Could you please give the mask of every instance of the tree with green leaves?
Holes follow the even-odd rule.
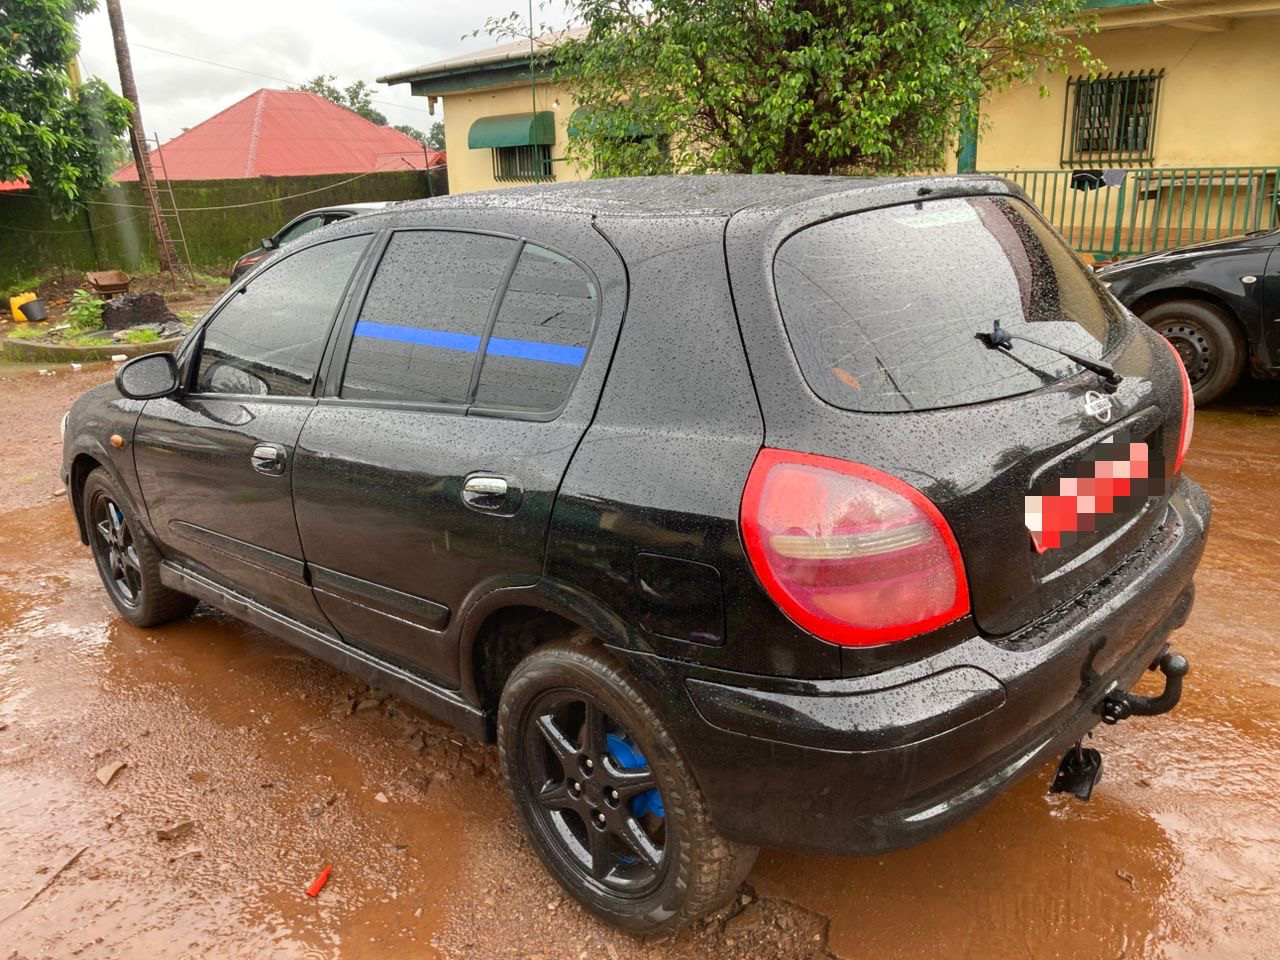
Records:
[[[300,86],[292,89],[300,90],[313,93],[351,110],[370,122],[380,126],[386,126],[388,121],[385,115],[373,107],[372,102],[373,88],[360,79],[342,88],[336,86],[336,76],[320,74]]]
[[[75,26],[78,18],[96,8],[96,0],[3,0],[0,4],[0,180],[25,179],[48,200],[56,215],[67,219],[80,210],[83,195],[104,185],[112,168],[113,142],[129,125],[130,105],[96,77],[74,88],[67,68],[80,49]]]
[[[586,29],[543,47],[544,68],[582,105],[570,127],[569,157],[588,164],[599,177],[670,172],[907,173],[942,168],[964,122],[984,96],[1079,60],[1090,70],[1099,66],[1080,39],[1096,27],[1084,14],[1082,0],[664,0],[568,0],[572,24]],[[489,31],[512,36],[521,20],[517,14],[489,22]]]
[[[444,126],[442,122],[436,121],[431,126],[429,131],[425,133],[420,129],[406,124],[396,125],[393,129],[405,134],[432,149],[443,150],[445,142],[444,137]]]

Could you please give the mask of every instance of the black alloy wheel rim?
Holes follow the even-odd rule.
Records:
[[[143,587],[141,566],[132,532],[123,512],[110,496],[100,493],[94,498],[91,514],[93,529],[94,553],[103,576],[112,592],[119,601],[130,607],[136,607],[141,603]]]
[[[1214,367],[1216,356],[1213,343],[1205,330],[1196,322],[1186,319],[1180,319],[1164,324],[1159,331],[1172,345],[1182,361],[1192,387],[1196,387],[1210,376]]]
[[[633,747],[629,732],[608,715],[602,704],[583,691],[561,689],[544,692],[527,708],[523,728],[523,772],[535,827],[586,885],[614,896],[641,898],[660,886],[667,864],[667,834],[658,781],[647,763]],[[628,751],[629,765],[618,754],[618,748]]]

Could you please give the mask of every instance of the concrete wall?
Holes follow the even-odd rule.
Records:
[[[1155,167],[1280,165],[1280,15],[1226,20],[1227,30],[1204,32],[1167,26],[1107,30],[1085,41],[1110,72],[1165,69],[1156,119]],[[1068,78],[1057,75],[1041,78],[1051,95],[1042,99],[1036,86],[1020,86],[994,96],[985,105],[985,118],[991,125],[978,145],[977,169],[986,171],[1059,169]]]
[[[319,206],[364,201],[415,199],[446,190],[444,172],[433,170],[430,188],[424,171],[408,171],[371,174],[349,183],[350,175],[173,182],[174,199],[179,208],[201,208],[180,214],[192,260],[200,269],[217,274],[227,273],[235,259],[299,214]],[[155,262],[155,250],[138,183],[114,184],[92,197],[84,210],[70,221],[55,220],[37,191],[0,192],[0,285],[58,267],[69,273],[118,267],[130,271]],[[160,200],[165,208],[173,206],[163,183]],[[170,229],[177,242],[177,230],[171,217]]]
[[[493,179],[491,149],[467,149],[468,132],[473,122],[481,117],[536,112],[549,110],[555,114],[557,139],[552,149],[554,179],[558,181],[586,179],[590,173],[563,160],[568,141],[567,125],[576,105],[568,95],[553,85],[538,84],[533,93],[527,83],[518,87],[493,88],[445,96],[444,124],[449,161],[449,193],[459,193],[523,185],[511,182],[498,182]]]

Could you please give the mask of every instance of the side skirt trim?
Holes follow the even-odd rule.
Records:
[[[195,597],[284,640],[348,673],[373,683],[478,740],[489,740],[484,714],[480,709],[462,699],[458,693],[439,687],[422,678],[378,659],[366,652],[316,630],[167,559],[160,564],[161,581],[167,587]]]

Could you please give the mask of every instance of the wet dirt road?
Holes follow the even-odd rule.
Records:
[[[57,423],[72,396],[110,371],[43,377],[1,369],[0,375],[0,759],[0,957],[638,957],[1259,958],[1275,956],[1280,938],[1280,682],[1275,624],[1280,617],[1280,388],[1256,385],[1231,404],[1200,412],[1189,470],[1211,493],[1217,514],[1191,621],[1174,639],[1194,664],[1181,707],[1172,715],[1098,730],[1106,774],[1088,805],[1045,794],[1049,768],[1017,787],[968,824],[920,848],[866,861],[764,852],[733,909],[669,941],[644,944],[605,930],[560,895],[520,836],[496,770],[496,754],[257,631],[202,607],[191,621],[156,630],[136,630],[113,615],[63,499],[56,497]],[[333,878],[315,901],[302,891],[326,864]],[[105,787],[94,774],[116,760],[127,763]]]

